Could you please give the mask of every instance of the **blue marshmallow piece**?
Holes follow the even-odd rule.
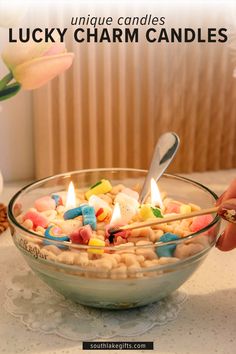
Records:
[[[80,216],[82,215],[82,209],[84,209],[80,206],[81,207],[75,207],[77,208],[70,209],[65,212],[63,216],[65,221],[66,220],[77,218],[75,217]]]
[[[54,233],[54,226],[49,226],[45,231],[44,236],[45,234],[45,238],[43,242],[44,245],[49,245],[54,244],[48,240],[61,241],[69,241],[69,237],[67,235],[55,234]],[[69,247],[61,245],[57,245],[58,248],[66,250]]]
[[[96,224],[97,224],[96,220],[95,211],[94,207],[88,205],[84,205],[82,208],[83,221],[83,225],[87,225],[89,224],[93,230],[96,230]]]
[[[93,230],[96,230],[96,217],[84,216],[83,219],[83,223],[84,227],[86,225],[90,225]]]
[[[45,237],[52,240],[61,241],[68,241],[69,239],[70,238],[66,235],[60,234],[54,234],[54,226],[49,226],[45,231],[44,236],[45,234]]]
[[[61,197],[59,195],[55,194],[54,194],[50,196],[52,197],[51,198],[55,201],[56,205],[57,207],[61,201]]]
[[[161,246],[157,247],[156,252],[159,257],[172,257],[176,247],[176,245],[175,244],[171,245]],[[180,237],[175,234],[171,233],[166,233],[161,236],[159,241],[164,242],[168,242],[178,240]]]
[[[82,215],[85,216],[94,216],[95,214],[95,212],[94,207],[87,205],[83,205],[82,208]]]
[[[96,224],[97,224],[96,220],[95,211],[94,207],[91,206],[87,204],[83,204],[78,207],[71,209],[67,210],[64,214],[64,220],[74,219],[75,218],[82,215],[83,217],[83,225],[88,225],[88,224],[93,228],[91,229],[96,230]]]

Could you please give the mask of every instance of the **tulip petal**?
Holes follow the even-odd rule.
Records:
[[[46,52],[49,50],[52,45],[51,43],[45,43],[43,42],[35,44],[32,40],[28,42],[23,44],[21,43],[12,43],[7,46],[2,53],[2,58],[7,67],[11,70],[13,70],[15,66],[22,64],[27,61],[40,57]]]
[[[58,55],[48,57],[48,56],[43,57],[32,60],[24,63],[15,67],[13,71],[13,75],[16,80],[21,84],[23,89],[29,90],[34,89],[40,87],[52,79],[66,70],[70,67],[73,61],[74,55],[73,53],[66,53]]]
[[[49,49],[44,53],[43,52],[43,56],[48,56],[62,54],[66,52],[65,44],[62,42],[56,42],[52,45],[51,45]]]
[[[19,42],[15,43],[9,43],[7,47],[4,50],[2,54],[2,58],[4,62],[10,70],[13,70],[15,66],[22,64],[27,61],[35,59],[41,57],[41,56],[58,55],[66,52],[65,42],[60,42],[60,38],[57,32],[54,36],[54,42],[44,42],[44,41],[36,43],[31,39],[28,42],[24,43]],[[38,37],[43,39],[43,35],[41,33]]]

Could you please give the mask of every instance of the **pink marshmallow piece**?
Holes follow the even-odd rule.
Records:
[[[33,223],[33,227],[36,228],[39,226],[44,227],[42,228],[47,228],[49,222],[48,222],[47,218],[37,212],[32,211],[28,211],[24,216],[23,221],[24,219],[24,221],[28,219],[32,221]]]
[[[37,211],[41,212],[49,210],[55,210],[56,206],[56,203],[54,199],[53,199],[49,196],[44,196],[46,197],[42,197],[36,200],[35,201],[34,205],[37,210]]]
[[[89,241],[92,236],[92,229],[90,225],[86,225],[72,232],[69,237],[72,242],[72,243],[83,244],[88,244]]]
[[[204,215],[196,217],[195,217],[191,225],[190,224],[190,229],[192,232],[196,232],[200,230],[205,227],[211,223],[213,219],[212,215]]]
[[[178,203],[170,202],[166,207],[165,213],[179,213],[180,211],[180,205]]]

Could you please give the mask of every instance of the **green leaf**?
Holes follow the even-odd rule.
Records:
[[[158,218],[159,216],[159,218],[163,218],[163,216],[160,209],[159,208],[155,208],[151,207],[152,213],[153,211],[154,216]]]
[[[18,93],[21,87],[21,86],[18,82],[14,83],[5,87],[5,88],[0,91],[0,101],[2,101],[10,98]]]
[[[10,72],[6,75],[0,80],[0,90],[1,90],[6,87],[9,82],[12,81],[13,77],[13,76],[12,72]]]

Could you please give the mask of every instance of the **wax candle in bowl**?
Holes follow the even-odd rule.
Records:
[[[120,309],[140,306],[154,302],[168,295],[186,281],[202,262],[216,241],[219,228],[219,218],[215,214],[203,219],[191,219],[133,230],[120,235],[115,240],[110,238],[108,230],[112,225],[119,226],[125,223],[131,224],[143,221],[142,208],[153,208],[154,212],[145,218],[157,218],[165,216],[170,205],[175,203],[191,211],[213,206],[217,197],[212,191],[197,183],[184,178],[171,175],[163,175],[158,183],[162,196],[161,205],[150,199],[141,206],[138,201],[139,193],[146,174],[144,170],[114,168],[76,171],[43,179],[25,187],[14,196],[10,202],[8,210],[12,236],[15,244],[22,254],[33,271],[50,286],[72,300],[89,306]],[[73,202],[68,202],[68,188],[71,181],[74,186]],[[114,213],[119,208],[120,215],[114,219]],[[180,208],[174,212],[180,212]]]

